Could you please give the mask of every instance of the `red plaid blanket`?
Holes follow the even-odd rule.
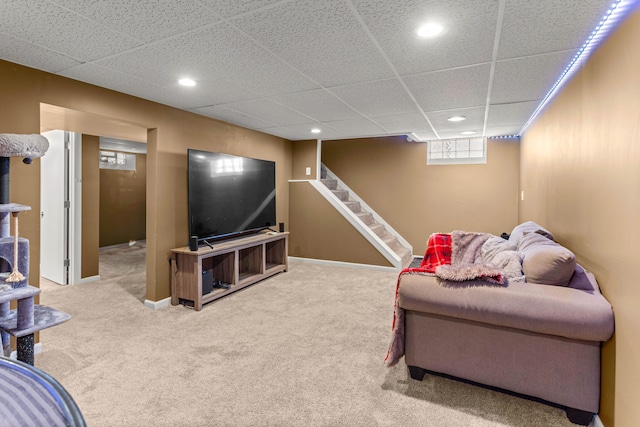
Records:
[[[451,255],[452,251],[451,238],[451,234],[432,234],[429,238],[427,244],[427,248],[423,259],[419,269],[426,272],[434,273],[437,266],[451,264]]]
[[[398,306],[398,294],[400,279],[404,274],[434,274],[437,266],[450,264],[452,248],[451,243],[451,235],[447,234],[437,233],[430,236],[427,243],[427,248],[421,264],[419,268],[408,268],[403,270],[399,275],[396,286],[394,306],[394,317],[392,325],[392,339],[385,360],[388,366],[394,366],[404,354],[404,310]]]

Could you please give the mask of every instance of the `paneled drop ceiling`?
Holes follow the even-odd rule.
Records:
[[[497,136],[518,134],[611,5],[611,0],[151,0],[3,0],[0,13],[0,55],[2,59],[215,118],[291,140],[313,139],[339,139],[412,133],[422,140],[460,137],[462,131],[476,131],[476,135]],[[418,38],[415,31],[422,23],[436,20],[446,28],[441,36],[431,39]],[[194,79],[197,86],[184,88],[177,83],[182,76]],[[454,124],[446,119],[457,114],[467,118]],[[312,127],[322,131],[311,135]]]

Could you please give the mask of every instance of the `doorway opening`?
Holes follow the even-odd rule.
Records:
[[[139,289],[132,293],[143,300],[146,293],[146,246],[145,242],[146,202],[146,146],[147,128],[109,117],[41,103],[41,131],[50,141],[49,152],[41,160],[41,276],[59,284],[74,284],[100,280],[102,273],[100,266],[103,247],[133,247],[137,250],[137,261],[131,264],[142,276],[136,274]],[[110,157],[116,158],[115,165],[127,163],[119,160],[131,157],[127,169],[100,167],[102,161],[109,162]],[[109,208],[114,198],[119,203],[124,203],[127,207],[116,206],[116,214],[102,214],[102,207]],[[122,241],[120,229],[130,229],[134,222],[138,231],[132,234],[125,231],[124,235],[133,236]],[[133,205],[143,208],[141,213],[131,210]],[[105,240],[101,236],[115,236],[117,240]]]

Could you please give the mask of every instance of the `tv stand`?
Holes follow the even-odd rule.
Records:
[[[281,272],[288,271],[288,232],[282,233],[262,233],[218,242],[212,248],[204,247],[192,252],[188,247],[172,249],[170,258],[171,268],[171,305],[178,305],[182,301],[191,302],[196,310],[200,311],[203,305],[243,288]],[[212,290],[203,295],[203,272],[210,272],[213,283]]]

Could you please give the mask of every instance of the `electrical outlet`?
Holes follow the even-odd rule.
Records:
[[[307,177],[309,175],[311,175],[311,169],[310,167],[306,167],[306,173]]]

